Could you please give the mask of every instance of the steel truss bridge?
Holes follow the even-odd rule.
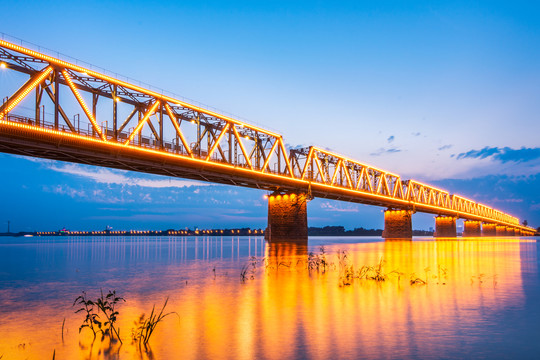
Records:
[[[496,209],[414,180],[404,180],[398,175],[316,147],[288,150],[281,135],[104,74],[0,39],[0,70],[16,72],[21,79],[20,87],[12,89],[5,97],[0,108],[0,151],[15,154],[143,172],[274,191],[305,193],[311,196],[442,215],[508,226],[527,232],[534,232],[533,228],[520,225],[519,219]]]

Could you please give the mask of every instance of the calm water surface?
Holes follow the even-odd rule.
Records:
[[[308,246],[285,244],[268,244],[260,237],[233,237],[47,238],[0,238],[0,359],[51,359],[54,351],[57,359],[278,359],[435,358],[540,358],[540,297],[539,250],[537,240],[508,238],[490,239],[440,239],[420,238],[411,241],[382,241],[378,238],[310,238]],[[101,289],[105,291],[114,289],[127,300],[119,306],[118,324],[124,345],[94,341],[89,330],[77,331],[85,315],[74,313],[73,301],[83,290],[95,298]],[[180,315],[167,317],[158,327],[150,342],[150,351],[142,351],[130,340],[134,321],[143,313],[148,314],[155,303],[160,307],[168,296],[167,309]],[[385,281],[354,278],[344,282],[347,267],[357,275],[363,266],[377,266],[382,258]],[[329,266],[309,269],[309,263],[324,257]],[[340,263],[337,251],[346,251],[347,258]],[[242,281],[240,274],[247,265],[246,279]],[[417,284],[411,284],[411,279],[419,279]]]

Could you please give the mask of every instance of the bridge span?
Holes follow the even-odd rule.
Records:
[[[0,84],[4,99],[0,108],[0,152],[79,163],[262,189],[272,192],[268,200],[268,236],[270,240],[307,239],[307,200],[317,197],[386,207],[384,238],[410,238],[412,234],[411,216],[418,211],[436,215],[436,236],[456,237],[456,218],[465,219],[464,236],[534,235],[535,229],[520,224],[519,219],[494,208],[414,180],[404,180],[398,175],[317,147],[287,149],[281,135],[141,86],[68,61],[0,39],[0,71],[12,71],[20,86]]]

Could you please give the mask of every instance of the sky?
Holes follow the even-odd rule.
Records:
[[[0,32],[165,90],[283,135],[288,146],[319,146],[415,180],[426,182],[509,213],[540,227],[540,66],[540,6],[531,1],[458,1],[454,2],[408,1],[363,2],[359,1],[160,1],[85,1],[84,5],[69,1],[21,1],[4,3]],[[55,230],[64,226],[74,230],[101,229],[108,225],[116,229],[144,229],[266,226],[267,207],[261,191],[129,172],[0,154],[0,180],[1,186],[0,232],[11,220],[11,230]],[[309,226],[342,225],[348,228],[383,228],[382,208],[318,199],[308,203]],[[428,229],[434,225],[432,215],[414,214],[413,228]],[[9,75],[0,72],[0,96],[8,96]]]

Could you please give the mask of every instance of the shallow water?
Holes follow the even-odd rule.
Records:
[[[254,359],[311,358],[315,359],[392,358],[538,358],[540,347],[540,300],[539,249],[536,240],[511,238],[447,239],[416,238],[412,241],[383,241],[379,238],[310,238],[308,246],[289,244],[268,244],[260,237],[148,237],[42,238],[0,238],[0,358],[5,359],[52,359],[54,350],[56,359],[172,359],[177,358]],[[101,288],[106,292],[113,289],[127,300],[119,306],[118,324],[123,345],[93,339],[89,330],[78,331],[85,315],[74,313],[73,300],[83,291],[96,298]],[[161,306],[168,296],[167,310],[177,312],[160,323],[150,341],[150,349],[144,351],[131,341],[131,330],[141,313],[149,313],[153,305]],[[363,266],[378,266],[382,258],[384,281],[355,277],[344,281],[348,265],[357,277]],[[337,251],[345,251],[346,259],[340,262]],[[239,275],[246,266],[245,280]],[[324,269],[321,263],[323,257],[328,264]]]

